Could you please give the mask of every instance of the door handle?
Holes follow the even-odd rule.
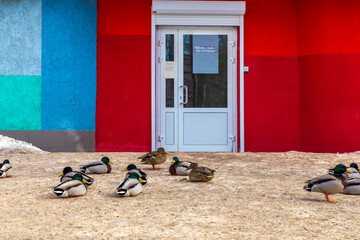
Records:
[[[179,87],[185,89],[185,93],[184,97],[185,101],[181,102],[181,104],[185,104],[184,105],[188,103],[188,87],[186,85],[182,85]]]

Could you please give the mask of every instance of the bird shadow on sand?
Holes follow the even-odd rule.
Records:
[[[305,198],[297,198],[296,200],[304,201],[311,202],[325,202],[327,201],[323,199],[319,199]]]
[[[109,193],[105,195],[107,198],[118,199],[131,199],[134,197],[121,196],[119,195],[115,192],[111,193]]]
[[[141,167],[140,169],[146,171],[152,171],[156,172],[166,169],[164,168],[159,168],[159,170],[156,170],[151,167],[147,167],[145,168]]]
[[[58,197],[53,193],[47,193],[43,194],[36,197],[40,200],[49,199],[51,200],[52,199],[61,199]]]
[[[184,181],[187,183],[196,184],[213,184],[213,182],[212,181],[202,182],[204,181],[198,182],[192,181],[188,179],[189,180]]]
[[[105,194],[105,197],[110,198],[122,198],[115,192],[112,192]]]
[[[167,176],[165,177],[170,176],[175,176],[177,175],[172,175],[169,173],[166,173],[162,174],[162,176]]]

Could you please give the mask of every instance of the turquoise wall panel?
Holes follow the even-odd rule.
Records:
[[[0,130],[41,130],[41,76],[0,76]]]

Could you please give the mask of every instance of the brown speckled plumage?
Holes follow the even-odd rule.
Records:
[[[206,182],[212,180],[214,177],[214,172],[216,171],[209,168],[200,166],[192,170],[189,174],[189,178],[191,181],[198,182]]]
[[[137,158],[140,159],[141,159],[141,164],[147,164],[152,165],[155,170],[159,170],[156,168],[155,169],[155,165],[161,164],[165,162],[166,162],[167,158],[167,153],[166,153],[164,148],[161,147],[157,149],[157,151],[150,152],[140,157]]]

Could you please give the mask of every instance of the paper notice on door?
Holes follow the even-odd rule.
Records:
[[[176,73],[175,70],[175,62],[163,62],[163,78],[175,78]]]
[[[193,74],[219,74],[219,37],[216,35],[193,35]]]

